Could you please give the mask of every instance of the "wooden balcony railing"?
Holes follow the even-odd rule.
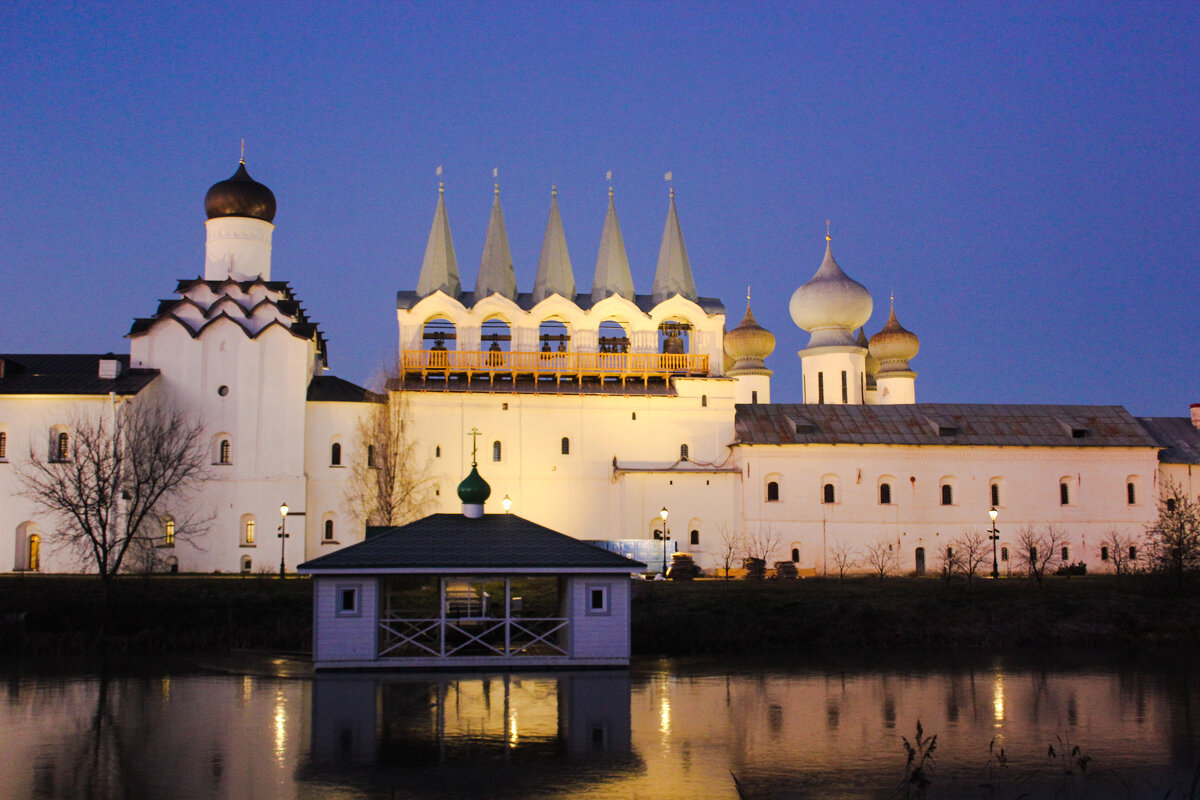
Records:
[[[420,375],[423,379],[430,375],[464,375],[469,378],[476,375],[486,375],[493,379],[498,376],[567,379],[599,378],[636,379],[647,380],[652,377],[689,376],[708,376],[708,354],[518,352],[494,351],[406,350],[401,353],[401,375]]]

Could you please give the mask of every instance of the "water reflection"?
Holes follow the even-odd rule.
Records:
[[[234,669],[225,674],[147,669],[145,676],[98,674],[58,676],[7,671],[0,685],[0,799],[76,797],[268,798],[551,797],[736,797],[733,774],[749,797],[889,797],[905,765],[900,737],[912,739],[918,719],[939,740],[933,798],[979,797],[981,779],[998,780],[1003,797],[1159,798],[1184,794],[1200,753],[1198,670],[1187,658],[1140,663],[1063,657],[905,661],[889,655],[889,665],[824,661],[806,664],[708,660],[642,662],[627,672],[440,675],[406,676],[366,674],[287,678]],[[1076,743],[1093,759],[1087,776],[1068,776],[1047,755],[1047,746]],[[1002,770],[987,760],[992,742],[1005,750],[1011,766]]]

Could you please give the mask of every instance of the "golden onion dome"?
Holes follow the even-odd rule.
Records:
[[[745,316],[739,325],[724,336],[724,350],[728,357],[733,359],[734,363],[728,374],[734,375],[749,370],[761,371],[766,369],[764,359],[772,353],[775,347],[775,336],[757,323],[748,302]]]
[[[900,325],[896,317],[893,304],[887,322],[884,327],[869,339],[869,353],[880,361],[880,373],[909,371],[908,361],[917,355],[919,348],[919,340],[917,336]]]

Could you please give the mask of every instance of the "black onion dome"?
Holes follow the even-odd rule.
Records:
[[[273,192],[266,186],[250,178],[243,161],[232,177],[214,184],[207,192],[205,198],[205,210],[208,219],[223,217],[247,217],[272,222],[276,212],[276,201]]]

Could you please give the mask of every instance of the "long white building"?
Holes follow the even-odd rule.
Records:
[[[791,318],[811,336],[797,364],[777,355],[773,367],[803,371],[801,403],[771,403],[773,335],[756,324],[749,306],[734,328],[721,301],[697,294],[672,191],[655,273],[648,292],[636,293],[611,190],[591,285],[577,284],[554,194],[532,291],[518,291],[498,189],[473,290],[464,291],[442,190],[415,287],[397,295],[399,376],[391,390],[405,392],[418,469],[436,485],[425,512],[457,511],[455,488],[471,464],[472,430],[479,431],[479,460],[497,505],[505,496],[522,517],[586,540],[642,540],[644,550],[688,550],[702,567],[717,567],[726,540],[735,534],[779,541],[772,560],[791,560],[810,575],[828,570],[833,549],[888,542],[902,570],[922,572],[965,530],[989,528],[988,510],[995,507],[1002,554],[1010,553],[1021,526],[1055,524],[1066,532],[1063,558],[1103,570],[1100,538],[1115,529],[1136,538],[1155,515],[1158,490],[1168,478],[1194,496],[1200,493],[1200,405],[1186,418],[1136,418],[1119,406],[1013,406],[918,403],[912,368],[920,344],[891,311],[886,326],[868,338],[862,328],[874,308],[870,293],[837,265],[828,236],[813,277],[791,295]],[[55,521],[21,493],[16,469],[32,447],[55,457],[82,415],[112,413],[129,396],[161,397],[198,413],[208,430],[212,477],[192,503],[211,520],[202,537],[161,542],[159,563],[167,570],[237,572],[293,566],[363,538],[363,525],[345,501],[351,465],[365,458],[356,435],[360,419],[380,397],[326,373],[326,342],[289,283],[271,276],[275,197],[241,166],[206,195],[207,238],[203,277],[178,281],[175,297],[132,325],[130,355],[0,354],[0,570],[74,571],[83,566],[53,546]],[[284,550],[277,535],[281,499],[289,504]]]

